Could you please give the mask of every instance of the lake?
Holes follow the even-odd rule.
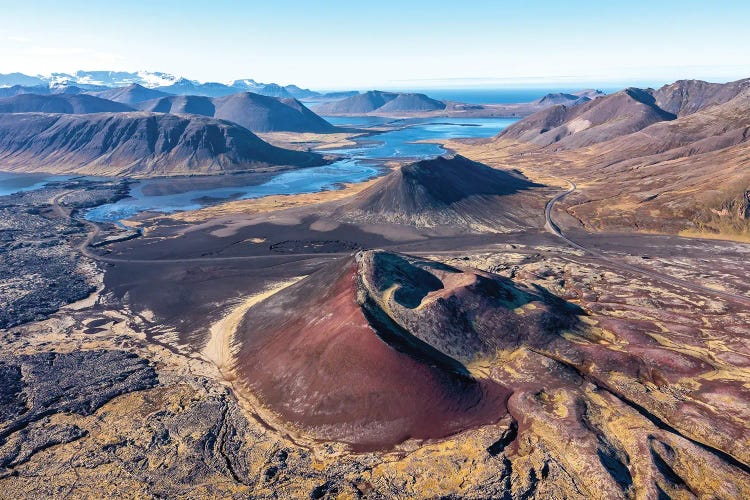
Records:
[[[270,195],[310,193],[337,188],[340,184],[362,182],[377,176],[383,171],[382,167],[350,159],[346,159],[324,166],[293,170],[277,174],[264,182],[260,183],[253,182],[258,176],[249,181],[248,176],[220,176],[226,181],[224,186],[206,188],[205,184],[211,184],[211,179],[203,177],[190,178],[186,186],[176,190],[171,188],[176,179],[164,178],[141,180],[132,187],[128,197],[114,203],[102,205],[89,210],[85,217],[89,220],[97,222],[114,222],[131,217],[141,212],[152,211],[168,213],[187,210],[194,210],[208,205],[231,200],[257,198]]]
[[[0,172],[0,196],[3,196],[19,192],[32,191],[43,187],[50,182],[69,179],[73,176],[59,176],[44,174],[24,173],[4,172]]]
[[[439,144],[429,143],[419,143],[415,141],[434,140],[444,140],[458,138],[485,138],[492,137],[518,119],[506,118],[432,118],[430,119],[416,119],[400,120],[386,119],[389,125],[397,124],[405,126],[403,128],[376,135],[370,139],[376,144],[364,144],[358,147],[329,151],[339,154],[351,155],[355,157],[381,160],[411,158],[419,159],[433,157],[446,152]],[[351,118],[337,118],[327,117],[326,119],[337,125],[344,126],[348,125],[352,126],[357,122],[350,122]]]

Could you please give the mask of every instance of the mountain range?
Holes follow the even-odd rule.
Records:
[[[352,116],[367,115],[391,117],[406,117],[410,118],[439,116],[460,117],[523,117],[558,104],[564,104],[570,107],[588,102],[606,94],[598,90],[587,89],[573,93],[551,93],[533,101],[525,103],[495,104],[470,104],[446,100],[442,101],[431,98],[424,94],[413,93],[386,92],[374,90],[322,103],[312,108],[315,112],[324,116]]]
[[[501,104],[471,104],[433,99],[424,94],[403,92],[388,92],[373,90],[361,93],[356,91],[321,93],[291,85],[282,86],[274,83],[259,83],[252,79],[238,79],[223,83],[217,82],[201,82],[160,72],[78,71],[72,74],[56,73],[45,76],[30,76],[19,73],[0,74],[0,98],[24,94],[79,94],[86,93],[132,106],[141,102],[171,95],[214,97],[222,97],[245,92],[285,99],[300,99],[314,106],[315,113],[331,116],[344,115],[376,115],[394,117],[427,117],[434,116],[479,117],[522,117],[556,104],[580,104],[605,94],[595,90],[586,90],[569,94],[565,93],[549,94],[529,103]]]
[[[78,71],[72,74],[64,73],[54,73],[45,76],[41,75],[31,76],[18,73],[0,74],[0,87],[47,87],[52,94],[59,88],[74,87],[88,91],[103,91],[109,88],[129,86],[135,84],[151,89],[157,89],[173,94],[205,95],[215,97],[246,91],[274,97],[291,98],[306,98],[319,96],[322,94],[293,85],[282,86],[274,83],[266,84],[250,79],[235,80],[227,83],[209,82],[201,82],[184,78],[161,72]]]
[[[30,112],[76,114],[84,114],[108,112],[121,112],[134,111],[131,107],[121,103],[85,94],[64,94],[54,95],[20,94],[13,97],[0,99],[0,113],[26,113]]]
[[[634,228],[651,231],[673,233],[684,232],[735,238],[750,232],[750,174],[747,167],[750,161],[750,78],[724,84],[685,79],[657,89],[630,88],[577,106],[555,105],[521,120],[484,144],[455,149],[480,161],[517,167],[532,178],[531,172],[562,177],[579,184],[579,189],[564,200],[569,223],[598,230]]]
[[[145,111],[182,114],[187,113],[213,117],[234,122],[254,132],[271,132],[280,131],[326,133],[336,131],[335,127],[310,110],[294,98],[287,99],[270,97],[248,92],[243,92],[226,96],[213,98],[202,96],[166,96],[136,104],[137,108]]]
[[[231,121],[248,129],[253,132],[275,132],[279,131],[294,132],[329,133],[338,129],[311,111],[296,99],[281,99],[245,92],[217,98],[201,96],[177,96],[146,88],[134,84],[128,87],[99,92],[95,95],[81,94],[20,94],[6,98],[0,98],[0,113],[49,113],[82,114],[109,112],[130,112],[138,110],[160,113],[201,115]],[[103,96],[109,96],[117,100],[108,100]]]

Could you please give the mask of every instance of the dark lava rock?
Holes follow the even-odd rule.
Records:
[[[3,377],[3,382],[0,386],[0,415],[3,421],[0,425],[0,471],[11,465],[25,461],[38,451],[53,445],[73,441],[86,433],[75,425],[46,425],[45,420],[52,415],[61,413],[89,415],[114,398],[120,395],[157,386],[158,381],[155,370],[146,360],[132,353],[121,351],[96,350],[66,353],[48,352],[0,358],[0,373]]]

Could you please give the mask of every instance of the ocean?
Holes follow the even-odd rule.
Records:
[[[502,104],[530,102],[550,93],[556,93],[560,92],[571,93],[588,88],[595,88],[609,94],[622,89],[623,87],[583,87],[565,87],[533,88],[469,89],[452,89],[448,88],[414,89],[402,90],[406,92],[421,93],[438,100],[445,100],[475,104]]]

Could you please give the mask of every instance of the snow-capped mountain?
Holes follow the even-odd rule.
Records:
[[[267,84],[257,82],[252,79],[241,79],[232,81],[228,83],[229,87],[243,90],[269,96],[283,98],[305,98],[319,95],[318,93],[307,89],[303,89],[295,85],[281,86],[275,83]]]
[[[7,89],[18,86],[24,87],[15,93],[74,93],[104,91],[108,89],[126,87],[136,84],[149,89],[157,89],[163,92],[181,95],[201,95],[213,97],[228,95],[240,92],[252,92],[268,96],[282,98],[306,98],[319,95],[318,93],[295,85],[281,86],[274,83],[266,84],[250,79],[233,80],[227,83],[201,82],[161,72],[138,71],[134,72],[114,71],[78,71],[72,74],[64,73],[53,73],[49,75],[26,76],[20,73],[0,74],[0,87]],[[42,90],[46,86],[47,91]]]
[[[233,80],[225,83],[229,87],[241,88],[245,88],[250,89],[256,87],[261,84],[252,79],[241,79],[237,80]]]
[[[153,88],[171,85],[180,79],[168,73],[143,71],[133,72],[97,71],[78,71],[74,74],[58,73],[52,73],[46,80],[50,86],[58,86],[63,85],[68,86],[73,85],[81,87],[121,87],[131,85],[136,83],[148,88]]]

